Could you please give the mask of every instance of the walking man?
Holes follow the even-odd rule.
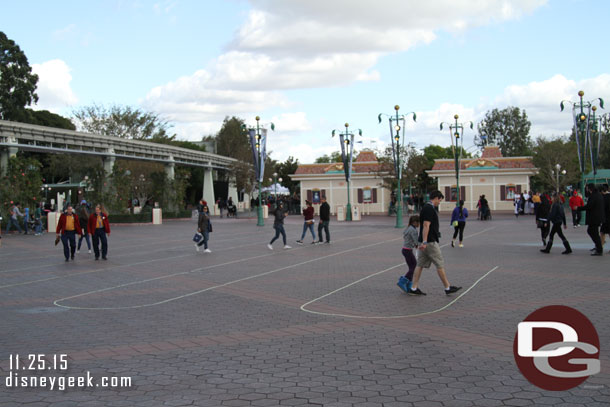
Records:
[[[601,226],[600,230],[602,247],[604,246],[606,239],[606,235],[610,236],[610,193],[609,189],[608,184],[603,184],[601,188],[602,192],[601,192],[604,202],[604,209],[605,217],[604,221]]]
[[[73,211],[72,205],[67,205],[66,212],[61,214],[56,230],[57,237],[61,236],[64,252],[65,260],[67,263],[70,259],[74,260],[74,256],[76,249],[76,234],[82,237],[82,231],[78,217]]]
[[[322,229],[324,230],[326,237],[326,243],[330,245],[329,221],[330,223],[330,206],[327,202],[326,197],[321,197],[321,203],[319,211],[320,211],[320,222],[318,226],[318,231],[319,243],[323,243]]]
[[[578,208],[580,210],[586,210],[586,217],[587,233],[591,238],[595,245],[595,248],[590,251],[592,251],[591,256],[603,256],[603,249],[599,232],[600,225],[604,222],[605,218],[604,209],[604,200],[594,184],[587,184],[586,189],[589,194],[587,204]]]
[[[580,211],[578,209],[579,207],[584,206],[584,202],[581,196],[579,195],[578,190],[575,190],[569,200],[569,205],[571,209],[572,213],[573,228],[580,227],[581,215]]]
[[[11,227],[11,226],[15,226],[20,234],[21,232],[22,234],[22,230],[18,220],[18,216],[22,217],[25,216],[21,212],[19,208],[20,203],[16,202],[11,208],[10,211],[10,215],[6,230],[7,235],[9,231]]]
[[[283,241],[284,245],[284,249],[289,249],[292,247],[288,245],[287,246],[286,235],[284,228],[284,219],[287,215],[285,208],[284,210],[283,202],[279,202],[278,206],[276,208],[273,212],[274,216],[274,223],[273,227],[276,233],[274,237],[267,246],[271,250],[273,250],[273,244],[279,237],[281,234]]]
[[[420,253],[414,275],[412,286],[408,293],[412,295],[427,295],[418,288],[419,279],[424,268],[428,268],[433,264],[436,266],[438,275],[442,282],[445,288],[445,293],[449,295],[456,292],[462,288],[450,285],[444,269],[444,260],[440,249],[439,240],[440,236],[439,225],[439,217],[436,209],[444,197],[440,191],[436,190],[430,194],[430,201],[425,204],[420,213],[420,220],[419,247]]]

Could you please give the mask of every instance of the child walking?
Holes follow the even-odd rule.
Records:
[[[403,232],[403,242],[402,253],[408,266],[408,271],[404,276],[400,276],[399,280],[396,284],[407,294],[411,288],[414,273],[417,263],[414,251],[418,245],[418,231],[420,224],[420,219],[418,215],[414,215],[409,218],[409,223]]]

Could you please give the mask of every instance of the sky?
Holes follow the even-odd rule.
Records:
[[[607,51],[607,18],[610,14],[610,2],[581,0],[348,0],[162,0],[34,1],[4,3],[0,17],[0,30],[21,47],[39,78],[37,109],[45,109],[70,117],[75,109],[93,104],[133,106],[156,113],[169,121],[178,139],[195,141],[218,132],[225,117],[237,116],[254,126],[257,114],[264,125],[274,122],[276,130],[269,134],[267,147],[274,159],[283,161],[291,155],[305,164],[339,149],[338,137],[331,138],[332,129],[343,130],[346,122],[355,133],[360,128],[364,134],[356,148],[381,149],[391,142],[387,120],[378,124],[378,113],[393,114],[395,105],[400,105],[400,113],[416,112],[418,121],[406,125],[405,141],[420,149],[430,144],[451,145],[449,130],[439,131],[439,122],[452,122],[456,113],[464,123],[474,121],[476,130],[465,129],[463,147],[472,152],[477,125],[489,110],[516,106],[525,110],[532,124],[530,136],[552,138],[570,133],[572,121],[569,111],[560,112],[560,100],[576,101],[581,88],[587,101],[602,97],[610,103],[610,56]]]

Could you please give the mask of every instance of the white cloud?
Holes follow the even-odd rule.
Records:
[[[58,59],[54,59],[40,64],[32,64],[32,71],[39,76],[39,79],[36,92],[39,96],[39,100],[35,108],[39,110],[48,110],[57,113],[63,109],[72,106],[77,103],[77,98],[70,85],[72,79],[70,67],[63,61]]]
[[[152,89],[141,102],[145,108],[162,114],[177,123],[176,130],[183,129],[189,133],[180,137],[199,138],[193,132],[219,125],[212,133],[216,133],[225,115],[254,116],[270,109],[288,109],[294,106],[284,95],[284,90],[346,86],[358,81],[379,81],[382,75],[374,68],[381,57],[390,53],[407,51],[413,47],[434,41],[440,31],[460,32],[470,28],[518,18],[544,5],[547,0],[492,0],[481,2],[462,0],[439,0],[431,2],[394,0],[378,0],[374,2],[357,2],[345,0],[310,0],[305,2],[278,0],[250,0],[252,7],[244,23],[222,54],[206,68]],[[439,140],[437,122],[453,117],[452,106],[441,105],[438,111],[420,114],[424,127],[423,140]],[[304,113],[285,113],[286,124],[296,128],[310,126],[310,130],[300,129],[301,133],[320,134],[326,131],[323,126],[312,126],[308,124]],[[276,152],[285,147],[288,155],[292,152],[309,157],[324,149],[326,154],[331,146],[309,147],[286,143],[273,148]],[[154,5],[158,12],[170,12],[174,2],[166,1]],[[465,115],[474,112],[474,108],[464,108]]]

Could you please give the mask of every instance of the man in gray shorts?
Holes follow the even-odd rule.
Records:
[[[419,256],[417,266],[415,270],[413,282],[412,286],[408,293],[412,295],[427,295],[418,288],[418,283],[424,268],[428,268],[433,264],[436,266],[439,277],[444,285],[446,294],[448,295],[456,292],[462,288],[450,285],[444,269],[444,262],[439,243],[440,234],[438,213],[436,209],[444,197],[440,191],[436,190],[430,194],[430,201],[425,204],[420,213]]]

